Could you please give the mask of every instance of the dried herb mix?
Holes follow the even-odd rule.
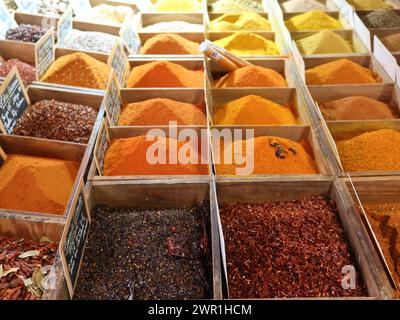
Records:
[[[6,39],[9,40],[13,40],[27,42],[35,43],[40,40],[43,35],[48,31],[48,29],[37,25],[23,24],[21,24],[15,28],[9,29],[6,33]]]
[[[234,204],[223,207],[220,212],[225,241],[230,294],[232,298],[319,297],[366,296],[366,290],[358,275],[355,289],[346,290],[342,288],[342,267],[355,264],[338,217],[337,209],[332,202],[321,196],[312,196],[304,199],[281,202],[270,202],[259,204]]]
[[[212,290],[208,274],[210,259],[209,238],[207,233],[209,212],[207,203],[188,209],[115,209],[103,207],[94,210],[91,229],[86,245],[85,253],[74,298],[79,299],[189,299],[209,298]]]
[[[39,138],[51,139],[81,143],[88,143],[94,125],[97,117],[97,110],[91,107],[83,105],[79,105],[51,100],[42,100],[28,107],[18,120],[12,134],[26,136],[31,136]]]
[[[44,289],[43,284],[43,280],[48,273],[43,270],[44,266],[52,266],[57,252],[58,244],[51,242],[46,238],[42,238],[39,242],[30,241],[22,239],[14,240],[0,236],[0,300],[36,300],[41,299]]]

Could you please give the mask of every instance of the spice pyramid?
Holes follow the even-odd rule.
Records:
[[[301,53],[307,55],[316,54],[353,53],[353,48],[352,50],[351,44],[338,34],[331,30],[323,30],[312,35],[296,41],[296,43]]]
[[[311,30],[334,29],[341,29],[343,28],[341,24],[338,20],[323,12],[318,10],[313,10],[315,11],[311,11],[301,14],[297,15],[288,19],[285,23],[289,31],[299,31]]]
[[[154,10],[157,12],[201,12],[203,8],[202,3],[200,0],[178,0],[180,1],[172,0],[157,0],[156,5],[155,3]]]
[[[273,69],[263,67],[254,65],[250,65],[235,70],[229,73],[221,78],[215,82],[215,87],[219,88],[232,87],[287,87],[287,83],[284,77]]]
[[[141,54],[200,54],[199,48],[199,44],[195,42],[189,40],[179,35],[175,34],[159,34],[147,40],[144,45],[141,49]]]
[[[196,164],[180,164],[179,158],[179,153],[177,154],[178,164],[169,164],[169,158],[170,146],[176,144],[178,152],[186,151],[185,154],[188,155],[198,156],[198,163],[201,161],[198,151],[191,148],[186,148],[187,144],[182,141],[178,141],[172,138],[156,137],[154,141],[147,140],[147,136],[137,136],[137,137],[117,139],[112,143],[105,156],[104,167],[104,176],[111,176],[149,175],[204,175],[208,174],[208,165]],[[160,153],[166,154],[166,164],[154,163],[152,156],[159,158],[161,157]],[[154,153],[150,150],[154,149]]]
[[[127,84],[127,88],[144,87],[187,87],[200,88],[204,87],[204,72],[201,70],[192,71],[182,66],[168,61],[156,61],[135,67],[131,72]]]
[[[176,121],[178,125],[206,125],[206,116],[200,109],[198,106],[192,104],[161,98],[157,98],[141,102],[131,103],[125,106],[119,119],[119,125],[122,126],[147,125],[168,125],[170,121]]]
[[[233,142],[232,151],[242,150],[243,157],[249,161],[254,158],[254,170],[251,174],[316,174],[318,171],[314,160],[307,152],[304,146],[300,143],[283,138],[271,136],[261,136],[253,139],[245,140],[237,140]],[[224,159],[225,151],[221,142],[220,155],[220,164],[216,165],[217,175],[237,175],[236,168],[244,168],[245,165],[230,164]],[[248,147],[253,144],[254,148]]]
[[[327,11],[329,10],[327,6],[326,6],[322,3],[315,0],[289,0],[291,1],[286,1],[282,3],[282,8],[287,12],[302,12],[314,10]]]
[[[348,0],[349,4],[353,6],[358,10],[373,10],[386,8],[390,8],[390,6],[386,4],[384,0]]]
[[[323,103],[320,104],[320,108],[324,116],[325,120],[366,120],[389,119],[394,119],[396,118],[390,106],[383,102],[363,96],[354,96]]]
[[[373,73],[370,69],[364,67],[350,60],[346,59],[341,59],[332,61],[307,70],[306,71],[306,80],[307,84],[312,85],[342,84],[357,84],[376,83],[378,82]]]
[[[252,12],[240,13],[227,13],[211,21],[210,26],[212,31],[223,32],[236,31],[240,30],[255,31],[271,31],[271,25],[269,21],[260,15],[256,13]]]
[[[243,31],[239,31],[227,37],[214,41],[215,44],[228,50],[232,53],[236,55],[279,55],[279,50],[277,46],[274,42],[254,33]]]
[[[230,102],[218,108],[217,109],[214,116],[214,121],[216,125],[268,125],[285,124],[290,125],[297,124],[297,121],[294,115],[290,109],[274,102],[255,95],[249,95]]]
[[[62,215],[64,211],[72,190],[73,185],[79,168],[79,163],[71,161],[35,157],[20,155],[9,155],[7,159],[0,169],[0,208],[5,209],[13,210],[55,214]]]
[[[381,39],[383,43],[387,48],[390,51],[395,52],[399,52],[400,50],[400,32],[395,34],[394,34]]]
[[[41,80],[45,82],[81,87],[104,90],[107,86],[108,78],[109,80],[110,68],[106,63],[101,62],[90,56],[84,53],[72,53],[58,58],[51,66],[44,75]]]
[[[389,129],[383,129],[375,131],[364,133],[351,139],[337,142],[337,146],[341,161],[345,171],[355,172],[364,171],[396,171],[400,170],[400,149],[395,146],[400,145],[400,132]]]

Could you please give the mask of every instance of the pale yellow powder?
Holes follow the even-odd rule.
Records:
[[[256,13],[250,12],[243,12],[241,13],[227,13],[211,21],[211,30],[220,32],[231,31],[271,31],[271,24],[267,19]]]
[[[325,13],[321,11],[311,11],[305,13],[294,16],[286,21],[285,23],[289,31],[304,31],[309,30],[340,29],[344,29],[340,22],[336,19]]]
[[[351,44],[338,34],[330,30],[323,30],[311,35],[297,41],[296,42],[300,52],[305,55],[320,54],[331,54],[338,53],[336,54],[347,53],[354,53]]]

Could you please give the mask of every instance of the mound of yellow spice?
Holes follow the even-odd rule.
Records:
[[[312,30],[335,29],[343,29],[342,24],[338,20],[323,12],[318,10],[313,10],[315,11],[310,11],[302,14],[296,15],[285,21],[285,23],[289,31],[300,31]]]
[[[201,111],[200,107],[192,104],[161,98],[157,98],[144,101],[127,104],[122,111],[120,116],[118,126],[153,125],[168,125],[170,121],[176,121],[178,125],[205,125],[207,120],[205,114]]]
[[[296,45],[301,53],[307,55],[318,54],[353,53],[353,50],[351,44],[338,34],[331,30],[323,30],[316,33],[296,41]]]
[[[147,40],[141,49],[140,53],[143,54],[194,54],[200,54],[199,48],[199,44],[195,42],[189,40],[179,35],[175,34],[159,34]]]
[[[271,31],[271,25],[269,21],[265,18],[259,14],[254,12],[243,12],[241,13],[227,13],[215,19],[210,22],[210,29],[215,32],[243,31]]]
[[[400,170],[400,148],[398,147],[400,144],[400,133],[397,131],[389,129],[380,130],[369,132],[359,135],[349,140],[337,141],[337,147],[340,157],[342,165],[345,171],[353,172],[368,171],[396,171]]]
[[[64,214],[67,203],[71,195],[73,185],[79,169],[79,163],[71,161],[20,155],[9,155],[0,169],[0,208],[3,209],[60,215]]]
[[[391,7],[387,4],[386,4],[384,0],[348,0],[349,4],[355,7],[355,9],[360,10],[370,10],[383,9],[387,9]]]
[[[172,0],[157,0],[157,1],[154,6],[154,11],[159,12],[200,12],[203,10],[202,1],[200,0],[178,0],[180,1]]]
[[[186,142],[173,139],[160,137],[156,137],[156,141],[146,141],[146,136],[139,136],[137,137],[117,139],[113,141],[105,156],[104,167],[104,175],[109,176],[151,175],[204,175],[208,174],[208,165],[200,164],[179,164],[169,164],[168,160],[171,144],[176,144],[178,153],[177,158],[179,161],[179,152]],[[158,148],[156,156],[160,159],[160,152],[165,152],[167,164],[153,164],[150,162],[153,154],[151,151],[156,142]],[[185,154],[198,156],[198,163],[200,163],[200,157],[197,150],[188,147]]]
[[[296,118],[291,110],[279,104],[256,95],[249,95],[230,102],[222,106],[217,108],[214,117],[214,121],[215,125],[285,125],[283,124],[292,125],[297,124]]]
[[[74,53],[59,57],[50,67],[40,81],[58,84],[81,87],[104,90],[106,89],[110,73],[110,69],[108,65],[84,53]]]
[[[325,120],[329,121],[342,120],[368,120],[389,119],[393,119],[397,118],[389,105],[383,102],[363,96],[352,96],[336,100],[325,102],[319,104],[322,113],[323,113]]]
[[[242,151],[243,158],[249,159],[254,159],[254,168],[253,172],[245,175],[254,174],[317,174],[318,170],[315,161],[308,153],[303,142],[299,143],[291,140],[272,136],[261,136],[253,139],[243,140],[238,140],[233,142],[232,153]],[[220,164],[216,165],[217,175],[237,175],[236,169],[245,167],[245,165],[229,164],[224,164],[225,161],[224,156],[225,151],[221,142],[220,155]],[[253,143],[254,148],[250,148]],[[233,157],[230,158],[232,162]]]
[[[146,87],[185,87],[200,88],[204,87],[204,72],[201,70],[190,70],[178,64],[167,61],[154,61],[133,68],[129,76],[127,83],[127,88]]]
[[[215,88],[236,87],[287,87],[287,83],[285,79],[281,74],[276,71],[272,69],[254,65],[250,65],[235,70],[215,81]]]
[[[340,84],[365,84],[376,83],[380,82],[375,76],[371,70],[360,65],[350,60],[346,59],[339,59],[328,63],[322,64],[313,68],[306,70],[306,83],[309,85],[317,85]]]
[[[254,33],[249,32],[245,31],[239,31],[227,37],[214,41],[215,44],[226,49],[227,50],[236,55],[279,55],[279,50],[277,46],[274,42]]]

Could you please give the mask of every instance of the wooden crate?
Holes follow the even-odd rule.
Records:
[[[149,32],[144,31],[143,28],[144,27],[158,23],[162,22],[183,21],[193,24],[199,24],[204,25],[204,17],[203,13],[141,13],[139,21],[137,28],[138,33],[145,38]],[[191,34],[197,34],[204,37],[204,32],[183,32],[178,34],[183,36]]]
[[[64,215],[58,216],[53,214],[25,212],[3,209],[0,208],[0,214],[19,215],[17,216],[29,217],[33,215],[43,218],[57,217],[63,221],[67,216],[73,200],[75,192],[84,173],[85,173],[88,160],[87,147],[86,145],[64,142],[26,137],[4,135],[0,135],[0,148],[4,151],[5,155],[14,154],[26,155],[39,157],[60,159],[65,160],[75,161],[81,164],[71,191],[71,194],[65,209]]]
[[[120,181],[143,180],[161,180],[165,179],[174,180],[183,180],[185,181],[189,179],[209,180],[212,169],[210,158],[210,151],[208,130],[207,126],[177,126],[176,131],[178,135],[185,129],[194,130],[199,138],[199,147],[205,144],[204,149],[201,150],[207,154],[200,154],[198,158],[202,157],[207,161],[209,168],[209,175],[151,175],[115,176],[103,176],[103,166],[105,154],[108,149],[111,142],[115,139],[141,136],[142,135],[148,135],[150,130],[155,129],[164,132],[166,138],[170,137],[170,127],[166,126],[154,126],[132,127],[120,127],[106,128],[105,123],[100,130],[94,151],[94,157],[93,162],[89,171],[89,179],[95,181]]]
[[[400,181],[399,177],[393,176],[388,177],[367,177],[361,178],[343,179],[343,181],[347,186],[350,193],[356,205],[366,207],[386,204],[399,206],[400,200]],[[364,211],[358,210],[365,227],[375,248],[378,253],[381,262],[392,285],[393,290],[396,290],[396,285],[390,274],[390,271],[387,265],[386,259],[382,251],[380,244],[370,223],[369,219],[364,215]],[[397,291],[400,292],[400,285],[398,282],[397,287]]]
[[[35,215],[20,216],[9,212],[0,212],[0,237],[5,237],[15,239],[23,239],[35,241],[39,241],[43,236],[53,241],[60,242],[64,226],[64,222],[56,218],[39,218]],[[54,263],[52,267],[52,271],[54,276],[53,285],[45,289],[41,300],[65,299],[69,298],[64,277],[62,271],[60,257],[57,255]]]
[[[230,136],[234,137],[233,130],[237,129],[241,129],[243,134],[247,128],[254,131],[254,137],[267,136],[273,136],[288,139],[297,142],[304,140],[307,145],[308,152],[315,160],[319,174],[273,174],[241,176],[219,175],[215,167],[214,170],[217,179],[231,179],[235,180],[242,179],[247,179],[251,180],[256,178],[259,179],[284,179],[286,178],[304,180],[315,179],[319,177],[331,175],[334,171],[329,159],[326,158],[324,154],[318,137],[310,127],[298,125],[299,126],[229,126],[222,126],[212,127],[220,130],[227,129],[233,134]],[[211,146],[213,155],[211,159],[215,159],[214,154],[217,152],[214,147],[213,139],[217,138],[211,135],[212,142]],[[246,132],[242,139],[247,139]]]
[[[207,181],[189,180],[185,181],[151,181],[147,182],[143,181],[131,182],[95,182],[86,184],[86,191],[89,214],[98,206],[107,206],[113,208],[127,208],[131,207],[138,208],[185,208],[194,206],[206,201],[210,203],[210,218],[211,226],[209,231],[211,242],[210,248],[212,253],[212,264],[213,286],[212,291],[214,299],[222,299],[222,288],[220,250],[216,211],[216,205],[215,188],[213,184]]]
[[[356,261],[357,265],[368,291],[368,296],[372,298],[388,298],[392,297],[393,293],[382,266],[377,261],[377,255],[372,246],[364,230],[346,189],[344,185],[337,180],[325,179],[317,179],[308,181],[300,180],[278,180],[233,181],[223,180],[216,181],[217,199],[219,208],[229,204],[241,202],[250,203],[259,203],[271,201],[287,201],[313,195],[326,195],[335,202],[338,209],[340,219]],[[223,254],[223,275],[227,275],[226,263],[226,258]],[[220,228],[220,233],[223,241],[223,225],[219,224]],[[221,250],[224,254],[225,249],[222,241],[221,246]],[[227,298],[229,298],[229,282],[228,285],[228,293]]]

